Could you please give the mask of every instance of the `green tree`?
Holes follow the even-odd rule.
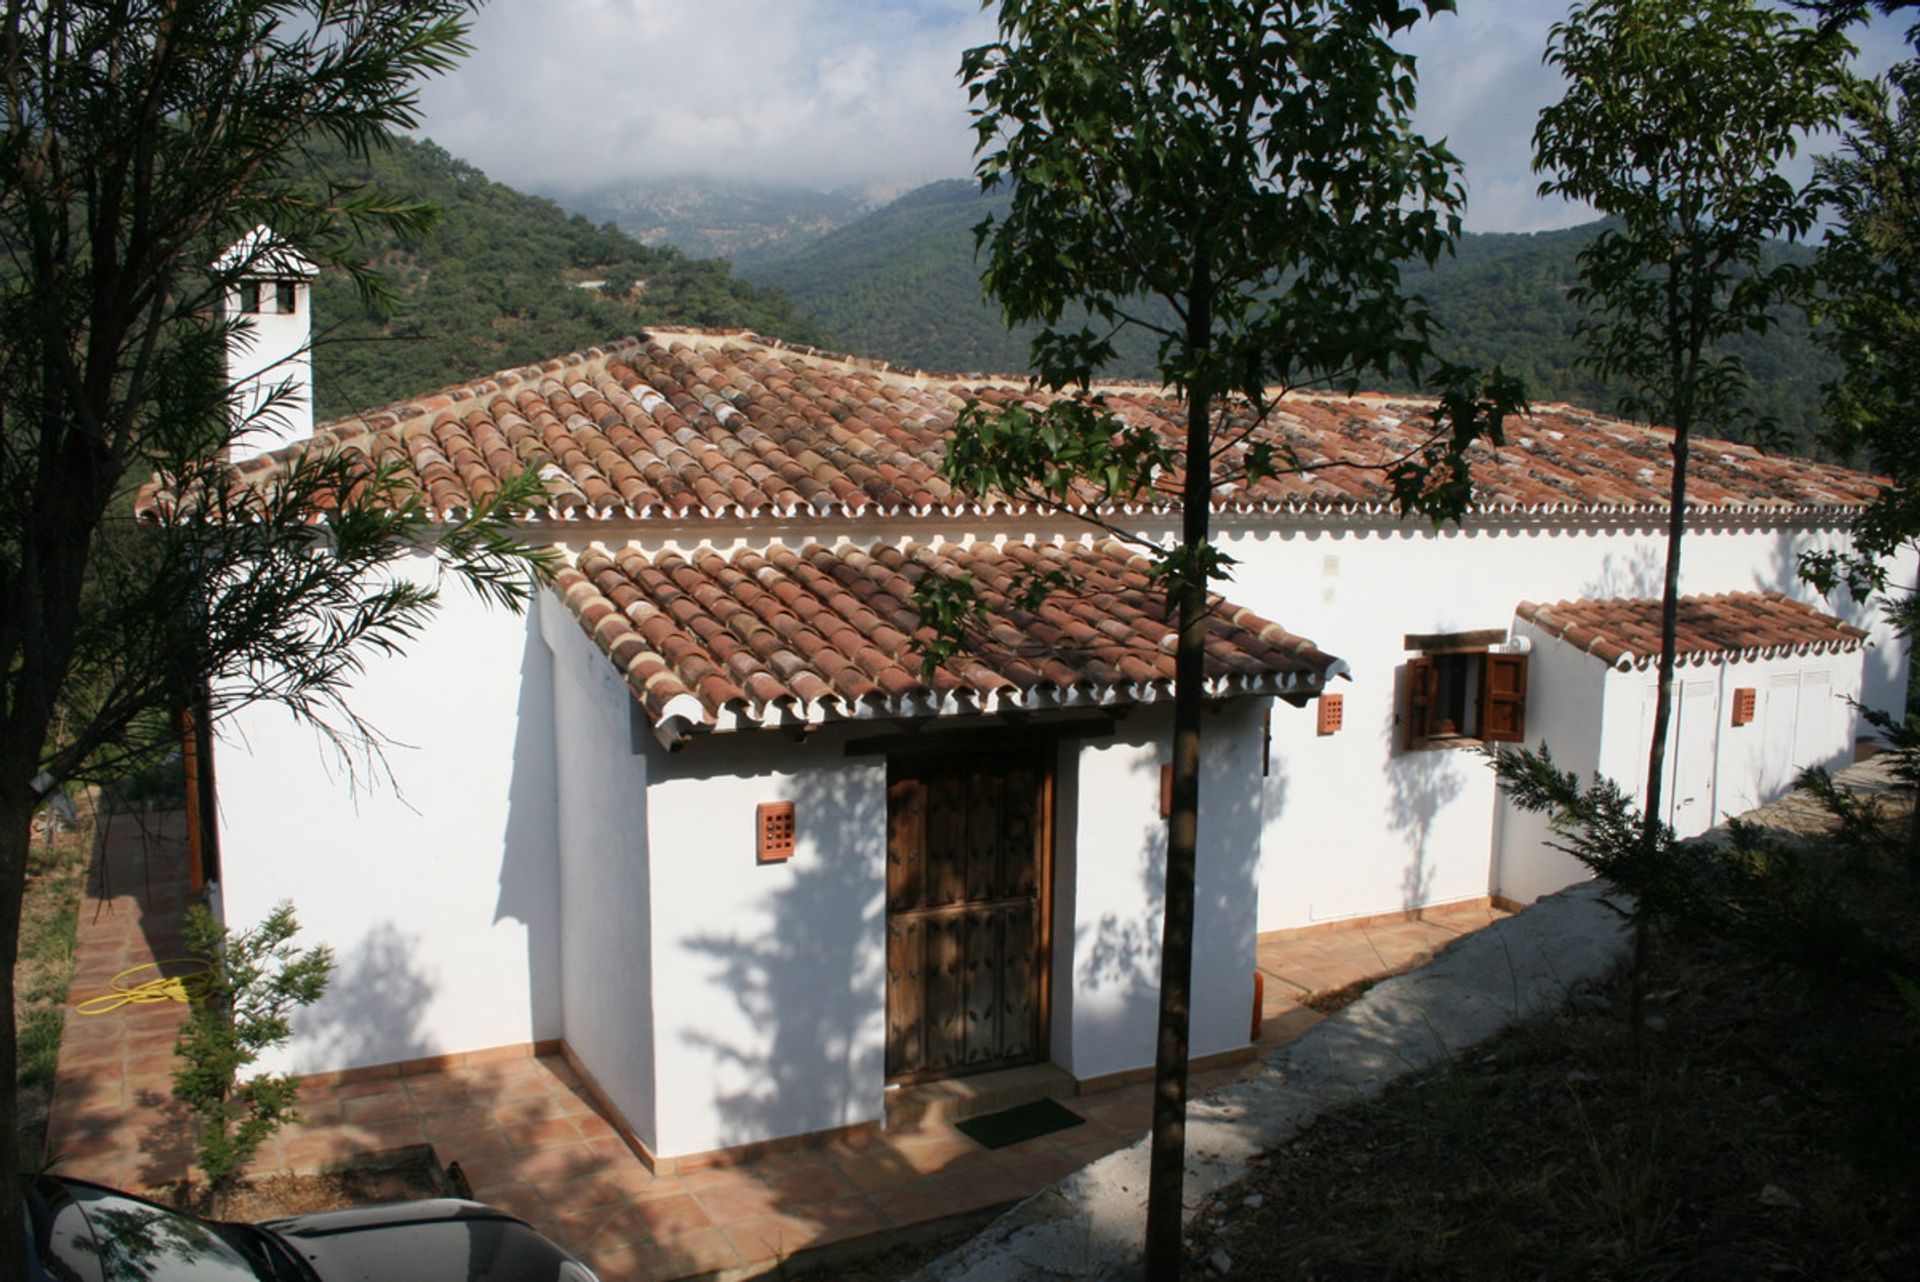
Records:
[[[1856,524],[1852,553],[1808,557],[1803,566],[1816,582],[1829,587],[1844,574],[1860,592],[1886,590],[1885,558],[1920,538],[1920,454],[1914,434],[1920,421],[1920,55],[1893,68],[1884,78],[1856,86],[1847,103],[1848,124],[1841,152],[1821,159],[1816,170],[1837,226],[1821,249],[1818,267],[1825,289],[1817,308],[1823,342],[1843,361],[1842,375],[1826,385],[1828,426],[1836,449],[1863,452],[1892,482]],[[1914,604],[1910,585],[1901,583],[1894,604],[1911,629]],[[1908,37],[1920,51],[1920,25]]]
[[[428,223],[428,209],[315,177],[306,149],[321,141],[362,151],[415,121],[416,86],[462,52],[467,6],[451,0],[107,0],[7,5],[0,19],[0,616],[0,1008],[11,1009],[26,858],[34,806],[55,783],[106,773],[177,734],[176,712],[194,690],[208,690],[211,715],[250,699],[275,698],[346,735],[358,727],[341,691],[365,650],[399,646],[432,607],[434,591],[386,573],[430,534],[438,552],[497,600],[518,602],[528,590],[525,560],[501,515],[536,493],[531,477],[507,486],[449,527],[389,473],[330,456],[303,460],[271,490],[235,489],[225,473],[224,448],[241,429],[222,359],[231,331],[218,302],[273,244],[211,266],[252,227],[266,222],[314,261],[348,270],[373,289],[353,250],[362,233],[417,232]],[[0,1029],[0,1223],[19,1224],[14,1028]],[[156,469],[168,478],[151,525],[133,530],[128,491]],[[21,1235],[0,1231],[0,1278],[24,1275]]]
[[[1768,259],[1769,241],[1804,237],[1817,219],[1818,193],[1778,172],[1804,133],[1829,128],[1838,117],[1850,46],[1838,32],[1810,28],[1754,0],[1592,0],[1554,27],[1546,59],[1568,82],[1563,100],[1543,110],[1534,135],[1536,171],[1548,174],[1539,191],[1586,202],[1616,221],[1581,252],[1577,298],[1588,310],[1580,328],[1596,375],[1626,384],[1620,410],[1670,427],[1672,465],[1656,705],[1644,795],[1643,844],[1650,858],[1657,845],[1671,699],[1689,444],[1696,430],[1735,437],[1767,427],[1750,409],[1748,371],[1728,341],[1768,331],[1783,307],[1805,297],[1812,274],[1800,264]],[[1637,1027],[1646,917],[1637,916],[1632,1018]]]
[[[187,946],[209,962],[205,981],[191,989],[190,1009],[177,1041],[173,1093],[201,1120],[196,1162],[207,1179],[212,1214],[223,1215],[226,1198],[261,1144],[285,1124],[298,1121],[298,1077],[286,1074],[257,1074],[243,1081],[240,1075],[267,1050],[284,1045],[291,1038],[290,1014],[322,996],[334,965],[332,951],[324,946],[298,951],[291,942],[299,929],[291,903],[281,902],[258,927],[232,934],[203,907],[190,908],[186,926]]]
[[[981,225],[986,287],[1013,324],[1038,323],[1032,351],[1040,380],[1059,395],[1043,409],[965,412],[946,459],[947,474],[976,493],[1000,492],[1100,520],[1112,503],[1146,501],[1180,508],[1179,538],[1149,546],[1178,620],[1174,745],[1146,1254],[1149,1277],[1172,1278],[1180,1272],[1182,1183],[1205,616],[1209,583],[1225,576],[1229,560],[1209,540],[1212,495],[1283,468],[1304,467],[1262,429],[1280,391],[1311,386],[1348,387],[1386,372],[1430,375],[1430,311],[1401,287],[1398,263],[1433,260],[1451,246],[1463,197],[1454,157],[1413,132],[1414,64],[1388,42],[1419,15],[1395,1],[1008,0],[1000,6],[997,40],[963,55],[978,133],[976,172],[984,189],[1009,188],[1007,207]],[[1518,395],[1503,379],[1490,399],[1446,369],[1452,388],[1437,406],[1428,445],[1387,469],[1404,508],[1457,512],[1468,497],[1464,451]],[[1183,434],[1123,427],[1088,388],[1128,329],[1152,335],[1159,374],[1187,404]],[[929,581],[920,604],[953,645],[971,609],[967,584]]]

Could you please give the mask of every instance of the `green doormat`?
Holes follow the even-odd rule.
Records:
[[[996,1149],[1083,1124],[1085,1119],[1051,1099],[1043,1099],[960,1122],[955,1127],[988,1149]]]

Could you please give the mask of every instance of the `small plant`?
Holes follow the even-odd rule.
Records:
[[[189,947],[209,960],[206,985],[194,997],[175,1049],[174,1095],[202,1121],[196,1162],[206,1179],[212,1209],[217,1215],[245,1166],[263,1142],[285,1124],[299,1120],[297,1076],[261,1074],[242,1082],[240,1075],[268,1049],[285,1044],[291,1036],[290,1014],[321,997],[334,964],[331,950],[324,946],[299,951],[290,942],[299,929],[291,903],[283,902],[257,927],[234,934],[198,905],[188,913],[186,936]]]

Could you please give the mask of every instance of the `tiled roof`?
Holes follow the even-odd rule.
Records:
[[[938,473],[954,415],[970,397],[993,405],[1045,399],[1018,380],[905,372],[877,363],[793,348],[742,331],[661,331],[464,384],[324,425],[312,439],[238,465],[241,479],[263,481],[303,447],[340,448],[398,464],[418,482],[436,512],[455,513],[531,464],[546,477],[552,518],[564,520],[923,514],[1008,506],[1005,500],[959,494]],[[1668,433],[1556,405],[1509,425],[1504,449],[1477,448],[1473,468],[1476,505],[1485,512],[1649,511],[1664,509],[1669,486]],[[1287,397],[1253,437],[1292,450],[1310,471],[1221,488],[1215,498],[1222,510],[1371,512],[1386,509],[1392,496],[1379,473],[1363,470],[1418,448],[1427,405],[1410,397]],[[1871,500],[1879,487],[1865,474],[1803,460],[1768,457],[1749,447],[1701,439],[1694,444],[1688,502],[1699,510],[1802,512],[1853,509]],[[1123,419],[1155,424],[1176,444],[1183,438],[1183,407],[1143,384],[1103,388]],[[149,512],[172,496],[150,484],[140,502]],[[1167,494],[1147,494],[1138,507],[1163,507]]]
[[[697,729],[724,730],[879,717],[906,717],[1140,703],[1172,697],[1174,636],[1166,620],[1166,596],[1149,578],[1149,562],[1115,540],[1100,543],[849,546],[648,553],[633,545],[587,551],[556,574],[555,588],[586,631],[625,675],[657,733],[669,742]],[[1205,678],[1209,695],[1309,693],[1346,669],[1345,663],[1248,611],[1217,602],[1209,618]],[[912,596],[914,583],[931,570],[969,576],[989,615],[964,651],[926,677],[912,640],[932,633],[921,627]],[[1023,570],[1071,577],[1031,614],[1008,600]]]
[[[1677,655],[1698,663],[1856,649],[1865,644],[1867,633],[1778,592],[1732,592],[1680,598],[1677,625]],[[1618,668],[1645,667],[1659,658],[1661,605],[1659,598],[1639,599],[1580,599],[1545,606],[1523,601],[1516,613],[1550,634]]]

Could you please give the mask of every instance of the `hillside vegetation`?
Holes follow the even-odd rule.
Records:
[[[821,192],[802,187],[688,176],[660,178],[640,177],[612,185],[572,193],[549,192],[561,205],[596,222],[610,221],[648,245],[669,245],[693,257],[724,257],[736,266],[789,253],[867,212],[877,203],[850,189]]]
[[[1009,331],[996,306],[982,297],[971,229],[1005,199],[983,197],[970,181],[931,183],[789,255],[747,268],[750,278],[777,287],[858,352],[928,369],[1009,372],[1027,369],[1029,330]],[[1612,391],[1578,366],[1577,311],[1566,295],[1576,278],[1575,255],[1598,232],[1598,223],[1566,231],[1536,234],[1467,234],[1454,257],[1431,269],[1409,268],[1411,285],[1428,296],[1448,332],[1438,346],[1443,355],[1483,367],[1499,364],[1524,378],[1535,400],[1566,400],[1605,409],[1613,403]],[[1757,409],[1777,416],[1794,446],[1809,449],[1818,419],[1819,384],[1835,370],[1796,317],[1764,339],[1748,341],[1740,350],[1754,376]],[[1149,335],[1124,334],[1115,377],[1152,377],[1154,348]]]
[[[325,161],[333,176],[372,180],[381,188],[438,205],[443,213],[436,230],[417,242],[379,244],[371,256],[400,295],[390,315],[370,314],[344,276],[323,275],[314,290],[316,413],[321,421],[514,365],[537,361],[656,325],[743,326],[801,342],[826,342],[827,335],[776,291],[739,280],[724,261],[691,259],[672,248],[646,246],[610,224],[600,225],[498,183],[432,143],[400,139],[366,165],[336,154]]]

